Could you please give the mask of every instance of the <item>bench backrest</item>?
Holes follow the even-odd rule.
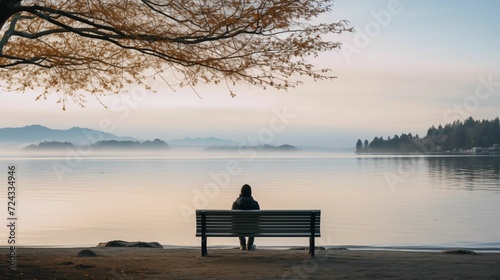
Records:
[[[320,237],[320,210],[196,210],[196,236],[202,236],[202,225],[205,224],[205,236],[246,236],[251,235],[265,237]]]

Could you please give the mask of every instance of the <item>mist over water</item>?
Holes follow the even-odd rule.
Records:
[[[353,154],[311,153],[241,153],[201,152],[192,150],[161,153],[137,153],[93,152],[88,155],[68,154],[34,154],[12,155],[0,159],[6,170],[9,164],[16,164],[18,211],[18,242],[20,246],[94,246],[101,242],[118,239],[130,241],[156,241],[166,245],[198,246],[200,241],[195,235],[194,209],[228,209],[239,194],[240,187],[246,183],[252,185],[254,198],[259,201],[262,209],[321,209],[321,237],[316,241],[319,246],[415,246],[421,248],[440,246],[480,247],[499,248],[500,188],[500,157],[364,156],[357,156]],[[307,246],[307,238],[261,238],[256,240],[257,246]],[[209,245],[237,245],[236,238],[209,238]],[[6,195],[1,195],[0,205],[6,205]],[[2,211],[0,218],[6,220],[6,213]]]

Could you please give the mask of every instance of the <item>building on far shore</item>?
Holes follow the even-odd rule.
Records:
[[[493,146],[489,147],[474,147],[470,150],[470,154],[477,155],[489,155],[500,154],[500,144],[494,144]]]

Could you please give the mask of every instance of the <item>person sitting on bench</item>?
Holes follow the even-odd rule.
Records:
[[[241,189],[241,192],[238,198],[234,201],[232,206],[232,210],[260,210],[260,207],[257,201],[253,199],[252,195],[252,191],[250,185],[244,184]],[[255,250],[254,241],[254,236],[248,236],[248,244],[246,241],[244,236],[239,236],[240,246],[240,250]]]

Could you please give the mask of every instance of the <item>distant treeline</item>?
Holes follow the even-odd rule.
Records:
[[[440,125],[437,128],[433,126],[429,128],[425,137],[421,138],[418,135],[414,136],[411,133],[398,135],[385,139],[382,137],[376,137],[370,142],[359,139],[356,144],[356,152],[359,153],[466,153],[469,151],[475,151],[482,147],[484,151],[498,152],[500,141],[500,122],[498,117],[493,120],[474,120],[471,116],[463,122],[458,120],[444,126]]]
[[[169,145],[164,141],[159,139],[156,139],[152,141],[146,141],[142,142],[136,141],[125,141],[109,140],[99,141],[90,146],[94,149],[111,150],[134,149],[170,149]],[[75,144],[68,142],[48,141],[44,141],[36,145],[30,145],[24,148],[27,150],[31,151],[35,150],[64,150],[67,148],[75,148]]]

